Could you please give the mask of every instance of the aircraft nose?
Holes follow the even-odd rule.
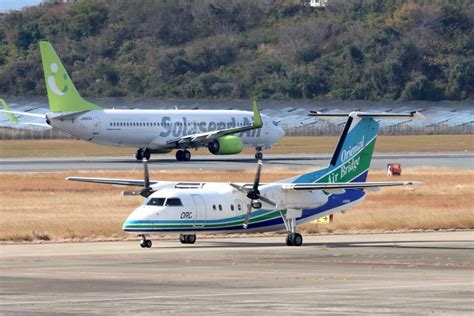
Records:
[[[279,126],[275,126],[275,130],[273,134],[275,138],[275,142],[282,138],[285,134],[284,130]]]
[[[122,230],[125,231],[132,231],[138,225],[143,224],[143,222],[147,219],[146,216],[143,216],[144,214],[142,207],[138,207],[131,212],[125,221],[122,226]]]

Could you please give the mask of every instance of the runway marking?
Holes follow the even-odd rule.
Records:
[[[196,298],[215,297],[259,295],[282,294],[296,294],[319,293],[333,293],[359,291],[368,291],[392,289],[405,289],[428,288],[442,287],[463,286],[470,286],[474,289],[474,283],[447,283],[443,284],[437,284],[425,285],[421,284],[397,286],[377,287],[348,288],[336,289],[308,289],[304,290],[298,289],[291,289],[276,291],[275,290],[271,291],[245,292],[195,294],[186,294],[186,298]],[[142,296],[108,298],[78,299],[70,299],[41,301],[29,301],[0,303],[0,306],[18,305],[39,304],[82,303],[105,302],[140,300],[165,299],[183,299],[183,294],[179,295],[164,295]]]

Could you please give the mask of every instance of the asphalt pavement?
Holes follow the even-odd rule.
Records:
[[[206,239],[200,236],[194,245],[182,245],[176,240],[155,240],[152,249],[141,249],[137,242],[62,243],[0,245],[0,313],[5,314],[132,314],[159,314],[164,313],[210,315],[245,315],[250,314],[269,315],[308,314],[365,315],[369,314],[400,315],[440,314],[447,315],[474,315],[474,237],[472,231],[448,232],[348,235],[304,236],[306,242],[300,247],[284,246],[284,236]]]

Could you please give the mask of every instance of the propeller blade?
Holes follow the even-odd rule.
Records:
[[[262,160],[258,160],[257,165],[257,170],[253,186],[253,190],[256,191],[258,190],[258,188],[260,180],[260,176],[262,165]]]
[[[277,204],[271,200],[263,196],[259,195],[258,198],[260,200],[275,207],[277,206]]]
[[[147,163],[147,159],[145,158],[143,158],[144,172],[144,187],[146,188],[150,186],[149,175]]]
[[[244,187],[245,186],[236,185],[238,184],[229,183],[229,185],[241,192],[246,193],[248,193],[250,190],[249,189]]]
[[[122,191],[122,195],[125,196],[135,196],[140,195],[141,191],[142,190],[129,190],[125,191]]]
[[[252,208],[250,204],[248,204],[248,207],[247,212],[244,219],[243,228],[246,229],[247,229],[249,221]]]

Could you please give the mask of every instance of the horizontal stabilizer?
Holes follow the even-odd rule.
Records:
[[[7,113],[11,113],[13,114],[26,116],[37,117],[45,119],[46,117],[46,115],[44,114],[35,113],[25,112],[17,111],[5,110],[1,110],[0,108],[0,112]]]
[[[423,183],[415,181],[399,181],[397,182],[360,182],[338,183],[288,183],[282,184],[282,190],[325,190],[350,189],[354,189],[375,188],[396,186],[413,185],[418,185]]]
[[[408,113],[380,113],[360,112],[356,111],[348,113],[325,113],[317,111],[310,111],[309,116],[313,116],[331,118],[336,118],[352,116],[364,117],[368,117],[376,119],[396,119],[400,118],[404,119],[408,118],[417,119],[422,119],[426,118],[419,112],[415,111]]]
[[[107,178],[98,178],[76,177],[67,177],[66,180],[71,181],[88,182],[92,183],[107,184],[117,185],[134,186],[144,186],[144,180],[119,179]],[[159,182],[155,181],[150,181],[150,185],[156,184]]]

